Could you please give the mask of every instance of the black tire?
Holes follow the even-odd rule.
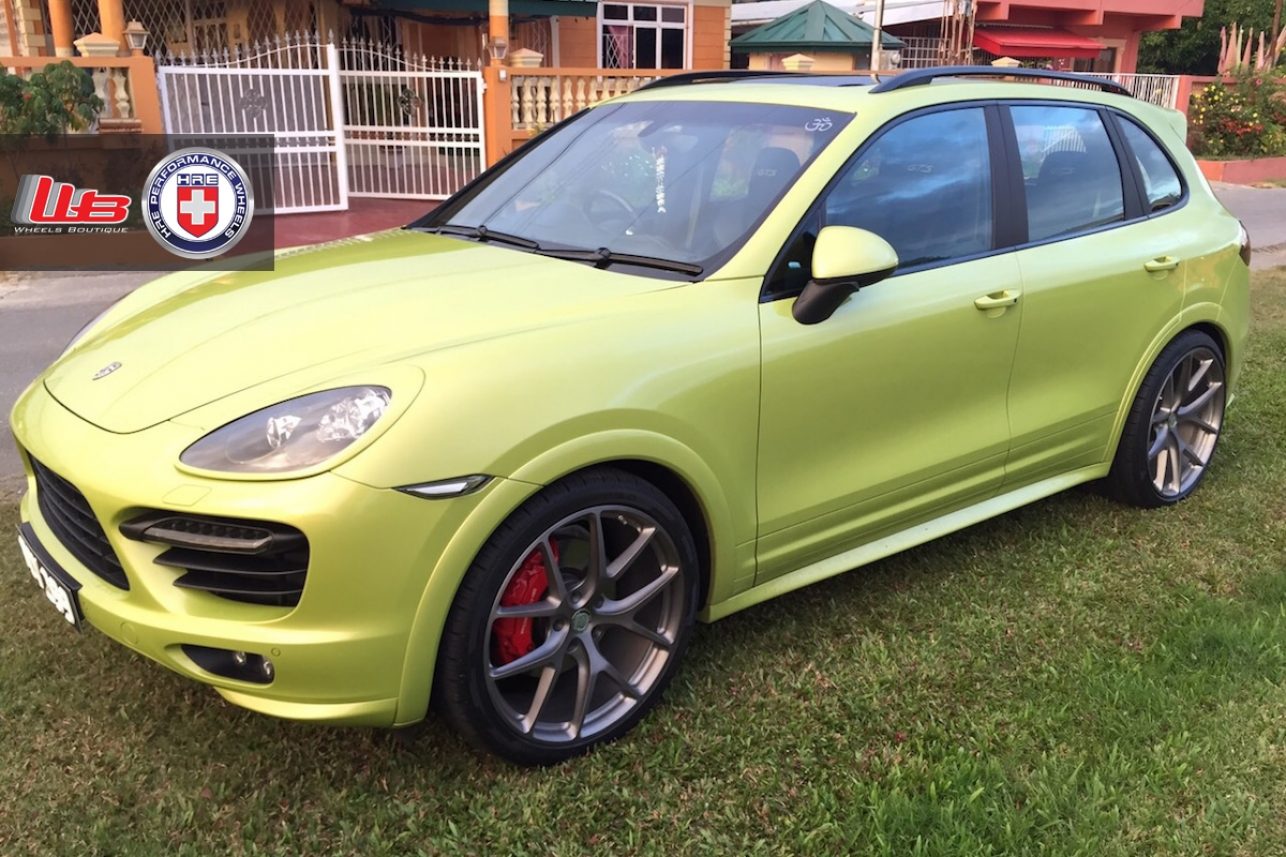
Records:
[[[545,488],[513,513],[486,542],[464,579],[449,611],[439,649],[432,696],[436,710],[473,745],[521,765],[553,765],[626,734],[657,704],[676,670],[692,634],[699,597],[698,557],[689,527],[673,502],[653,484],[618,469],[602,467],[575,474]],[[621,527],[649,518],[651,536],[618,578],[594,577],[608,582],[590,586],[591,572],[559,571],[566,584],[566,604],[576,615],[533,619],[533,637],[544,640],[536,649],[566,639],[567,650],[583,655],[589,649],[612,660],[605,636],[625,633],[627,640],[616,645],[617,651],[644,650],[636,666],[627,656],[628,665],[613,664],[617,676],[647,678],[645,691],[631,698],[619,684],[618,717],[607,701],[591,711],[604,711],[593,734],[579,734],[590,721],[586,713],[597,694],[618,685],[612,676],[600,672],[584,694],[577,682],[588,674],[589,657],[572,664],[568,675],[562,666],[541,666],[553,676],[544,707],[567,701],[567,681],[572,682],[571,714],[566,721],[567,735],[554,735],[557,710],[546,724],[540,713],[517,722],[502,689],[520,681],[538,687],[544,674],[536,670],[497,681],[492,623],[501,621],[495,614],[524,562],[530,562],[547,533],[551,540],[578,525],[565,523],[585,512],[585,554],[591,553],[588,526],[596,513],[598,532],[604,533],[602,556],[609,558],[614,547],[644,534]],[[633,643],[638,633],[613,625],[585,627],[591,620],[581,618],[603,604],[607,595],[577,606],[577,599],[610,591],[607,604],[624,604],[631,594],[614,589],[636,573],[645,580],[654,564],[657,593],[631,612],[628,623],[648,625],[665,641]],[[540,605],[558,600],[552,583]],[[551,563],[563,570],[571,547]],[[662,619],[636,618],[655,607]],[[550,566],[549,554],[544,552],[542,569]],[[592,567],[592,558],[584,560],[584,570]],[[572,727],[579,706],[581,721]],[[644,681],[629,684],[637,692]],[[638,516],[626,519],[624,509]],[[603,563],[609,570],[619,563]]]
[[[1198,330],[1187,330],[1180,334],[1163,349],[1143,380],[1126,419],[1110,472],[1104,481],[1106,493],[1119,501],[1142,508],[1153,508],[1172,505],[1190,496],[1204,478],[1214,455],[1222,422],[1226,391],[1220,391],[1217,398],[1217,430],[1209,441],[1204,463],[1191,482],[1175,490],[1161,490],[1154,481],[1155,475],[1154,461],[1149,459],[1149,446],[1154,443],[1154,417],[1157,413],[1166,384],[1184,362],[1194,355],[1212,354],[1221,385],[1226,376],[1223,351],[1211,336]]]

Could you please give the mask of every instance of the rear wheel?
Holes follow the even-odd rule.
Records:
[[[1164,349],[1143,381],[1126,423],[1107,483],[1111,493],[1123,501],[1146,508],[1173,504],[1190,495],[1207,473],[1222,429],[1226,396],[1226,370],[1222,350],[1210,336],[1199,331],[1185,331]]]
[[[461,587],[450,611],[439,654],[434,693],[439,708],[455,728],[476,744],[520,764],[552,764],[626,733],[655,705],[674,672],[691,633],[697,601],[697,559],[690,531],[674,504],[652,484],[611,468],[571,476],[536,495],[508,519],[483,548]]]

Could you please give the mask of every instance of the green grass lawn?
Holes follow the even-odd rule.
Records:
[[[522,771],[473,753],[432,719],[413,742],[375,731],[332,729],[276,721],[244,712],[93,633],[74,636],[31,584],[10,536],[0,544],[0,855],[437,854],[701,853],[1179,855],[1286,854],[1286,278],[1286,269],[1256,276],[1253,352],[1210,478],[1191,500],[1174,509],[1144,512],[1114,504],[1085,489],[1068,493],[701,629],[666,703],[632,737],[584,759],[549,770]],[[11,502],[0,513],[9,533],[17,515]]]

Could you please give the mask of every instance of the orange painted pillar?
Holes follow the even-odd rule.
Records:
[[[71,57],[75,55],[75,48],[73,43],[76,36],[74,32],[70,0],[49,0],[48,8],[50,29],[53,37],[55,55],[59,57]]]
[[[1178,75],[1176,82],[1176,100],[1175,109],[1187,115],[1193,90],[1193,77],[1189,75]]]
[[[512,149],[513,130],[511,101],[512,95],[510,69],[497,63],[483,67],[484,94],[483,113],[485,140],[485,167],[491,167]]]
[[[509,40],[509,13],[508,0],[489,0],[488,45],[503,41],[507,51]],[[500,65],[503,61],[492,56],[489,65]]]
[[[120,43],[121,48],[120,53],[127,53],[124,34],[125,22],[122,0],[98,0],[98,4],[100,23],[100,34]]]

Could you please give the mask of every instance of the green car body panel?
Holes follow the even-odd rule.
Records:
[[[19,398],[10,421],[22,451],[75,484],[90,503],[134,584],[121,591],[83,569],[38,513],[32,473],[20,513],[51,557],[79,581],[84,618],[103,633],[250,709],[284,717],[377,725],[408,725],[426,714],[439,637],[455,592],[482,544],[528,497],[567,474],[608,461],[658,477],[689,515],[703,555],[703,619],[712,619],[1108,473],[1133,395],[1159,353],[1182,329],[1210,330],[1226,350],[1229,387],[1235,388],[1248,328],[1248,273],[1239,256],[1239,224],[1214,198],[1184,147],[1182,117],[1131,99],[1070,89],[990,82],[918,87],[892,92],[768,83],[678,87],[637,92],[628,101],[733,101],[804,106],[854,115],[724,263],[695,283],[637,275],[451,237],[399,230],[281,254],[272,273],[177,273],[140,288],[111,309]],[[1110,106],[1137,118],[1171,150],[1190,194],[1175,210],[1094,232],[904,273],[856,293],[821,325],[794,321],[789,299],[760,300],[764,279],[793,229],[858,147],[899,116],[947,103],[1032,99]],[[240,603],[173,586],[174,571],[152,563],[161,547],[121,536],[119,526],[143,509],[279,521],[304,531],[312,547],[307,586],[295,608]],[[214,473],[179,463],[179,454],[209,432],[258,409],[308,392],[362,384],[391,390],[390,411],[370,432],[335,458],[301,471],[275,475]],[[276,679],[261,685],[213,675],[190,660],[181,643],[257,652],[273,657]],[[479,491],[446,499],[424,499],[396,489],[471,474],[493,476]],[[1014,305],[980,313],[975,298],[1008,292],[1022,296]],[[1169,271],[1145,272],[1142,262],[1164,254],[1183,260]],[[120,370],[94,381],[97,371],[114,361]]]

